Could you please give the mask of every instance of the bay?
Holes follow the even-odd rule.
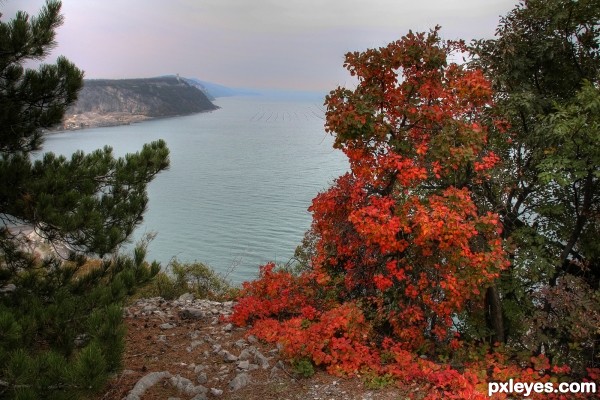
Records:
[[[307,210],[313,198],[347,170],[345,155],[332,147],[333,138],[324,132],[324,112],[321,99],[294,99],[248,96],[219,98],[215,102],[219,110],[182,117],[154,120],[131,125],[55,133],[47,136],[43,150],[68,156],[77,150],[89,152],[107,145],[119,156],[140,150],[143,144],[158,139],[165,139],[170,150],[171,167],[155,178],[148,188],[149,204],[144,220],[133,235],[133,243],[148,233],[158,233],[149,246],[148,259],[160,261],[164,268],[174,257],[183,262],[204,262],[236,283],[256,277],[259,266],[270,261],[284,263],[289,260],[311,222],[311,215]]]

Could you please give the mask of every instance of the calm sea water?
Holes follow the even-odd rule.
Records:
[[[120,155],[140,150],[144,143],[159,139],[165,139],[171,152],[171,168],[156,177],[149,187],[149,207],[142,224],[134,234],[135,241],[147,233],[156,232],[157,236],[149,246],[149,259],[154,259],[166,266],[174,256],[181,261],[200,261],[225,274],[236,283],[256,277],[259,266],[269,261],[284,262],[289,260],[311,222],[311,216],[307,209],[317,193],[327,188],[333,180],[347,169],[347,163],[342,153],[332,148],[332,138],[324,132],[322,100],[272,100],[255,96],[222,98],[214,102],[222,109],[208,113],[145,122],[131,125],[52,134],[47,137],[43,150],[68,155],[79,149],[89,152],[107,145],[113,147],[115,154]]]

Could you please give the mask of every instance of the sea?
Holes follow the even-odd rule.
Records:
[[[284,264],[290,260],[311,224],[311,215],[307,210],[317,193],[325,190],[349,168],[343,152],[332,148],[333,138],[325,132],[323,97],[263,96],[218,97],[214,102],[218,110],[186,116],[152,120],[129,125],[60,132],[47,135],[42,152],[51,152],[68,156],[77,150],[88,152],[107,146],[112,147],[115,155],[120,156],[140,150],[145,143],[164,138],[170,150],[170,168],[160,173],[148,186],[149,204],[144,219],[122,251],[131,251],[134,244],[148,234],[156,234],[148,247],[148,260],[157,260],[167,272],[170,261],[205,263],[235,284],[256,278],[261,265],[270,262]]]

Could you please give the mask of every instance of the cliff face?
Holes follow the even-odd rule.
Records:
[[[202,91],[181,79],[174,77],[162,77],[158,78],[111,80],[85,80],[84,85],[78,96],[78,100],[66,113],[62,129],[79,129],[89,127],[105,126],[125,124],[155,118],[185,115],[218,109]]]

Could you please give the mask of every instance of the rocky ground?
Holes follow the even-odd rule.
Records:
[[[174,301],[166,301],[161,298],[141,299],[125,309],[125,313],[128,330],[123,371],[112,379],[105,392],[96,399],[124,399],[199,400],[203,399],[320,400],[338,400],[406,399],[406,392],[393,387],[378,389],[369,389],[360,377],[342,378],[332,376],[320,371],[308,379],[299,376],[288,362],[282,358],[276,346],[265,344],[248,335],[246,329],[235,327],[222,318],[230,314],[234,303],[194,299],[192,294],[187,294]]]

